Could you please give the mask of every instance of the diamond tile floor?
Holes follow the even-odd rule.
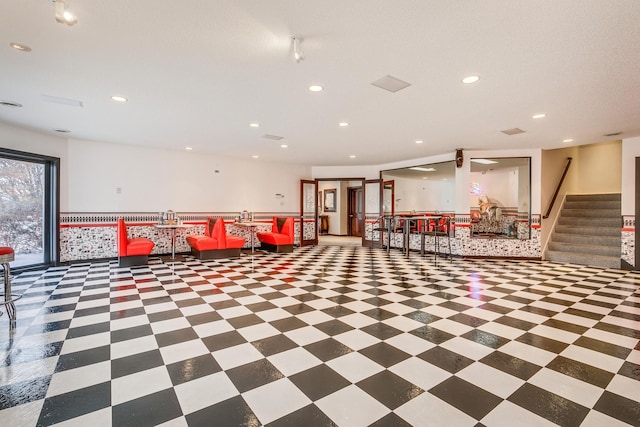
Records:
[[[12,281],[15,292],[25,295],[18,303],[18,323],[11,334],[6,315],[0,317],[0,425],[135,426],[369,426],[599,426],[640,425],[640,273],[532,261],[437,259],[359,247],[317,246],[296,249],[293,254],[259,254],[238,259],[200,262],[189,258],[169,265],[156,258],[147,266],[119,269],[115,261],[80,264],[21,274]]]

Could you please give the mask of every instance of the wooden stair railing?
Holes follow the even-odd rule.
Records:
[[[543,215],[543,219],[547,219],[549,217],[564,180],[566,176],[572,161],[572,157],[568,157],[563,173],[559,181],[545,215]]]

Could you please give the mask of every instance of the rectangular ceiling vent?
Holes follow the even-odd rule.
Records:
[[[401,80],[389,75],[387,75],[371,83],[373,85],[380,88],[394,93],[410,86],[411,84]]]
[[[284,139],[284,137],[276,135],[266,134],[265,133],[262,137],[266,139],[275,140],[280,140]]]
[[[515,135],[523,133],[525,133],[525,131],[519,128],[511,128],[513,129],[502,130],[501,132],[507,135]]]
[[[53,96],[42,94],[42,98],[44,101],[56,104],[71,106],[76,107],[83,107],[83,102],[78,100],[71,99]]]

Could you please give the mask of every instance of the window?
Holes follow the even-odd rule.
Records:
[[[12,268],[23,269],[56,264],[58,260],[59,196],[59,159],[51,157],[5,149],[0,149],[0,245],[13,247],[16,259],[11,264]]]

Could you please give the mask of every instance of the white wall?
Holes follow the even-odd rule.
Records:
[[[640,156],[640,137],[633,138],[622,140],[622,152],[621,181],[622,195],[622,215],[635,215],[635,158]]]
[[[328,215],[329,227],[328,233],[334,235],[340,235],[342,227],[341,214],[341,209],[345,202],[343,200],[340,181],[318,181],[318,190],[321,194],[322,200],[322,210],[318,211],[320,215]],[[336,212],[326,212],[324,204],[324,189],[336,189]]]
[[[489,170],[484,173],[480,172],[470,172],[470,183],[478,183],[482,191],[481,195],[487,195],[490,203],[494,203],[500,207],[510,207],[514,208],[518,207],[519,201],[519,168],[510,168],[494,170]],[[471,207],[475,207],[479,206],[478,200],[480,195],[469,194],[469,203]],[[527,182],[529,177],[525,176]]]
[[[32,131],[6,124],[0,122],[0,147],[61,158],[61,212],[158,212],[170,209],[180,212],[201,212],[205,211],[232,212],[243,210],[269,212],[295,212],[299,210],[300,190],[299,180],[311,178],[311,168],[307,166],[264,162],[258,159],[242,160],[195,152],[180,152],[126,145],[62,138]],[[277,198],[275,194],[284,194],[285,198]]]
[[[620,140],[580,146],[579,151],[580,160],[578,165],[579,175],[578,192],[583,194],[590,193],[620,193],[622,178],[620,167],[622,158],[622,145]]]
[[[36,154],[60,158],[60,211],[67,211],[69,202],[68,193],[68,169],[67,140],[63,138],[33,131],[0,122],[0,147]]]
[[[437,210],[447,212],[455,212],[455,189],[456,185],[455,180],[443,181],[410,179],[394,177],[395,212],[402,212],[413,211],[422,212],[428,212]]]
[[[114,144],[75,140],[69,140],[69,177],[70,211],[129,211],[156,212],[171,209],[178,212],[201,212],[205,211],[232,212],[243,210],[254,211],[299,211],[299,180],[311,177],[310,167],[263,162],[259,160],[241,160],[194,152],[180,152]],[[278,198],[275,194],[283,194],[285,198]]]

